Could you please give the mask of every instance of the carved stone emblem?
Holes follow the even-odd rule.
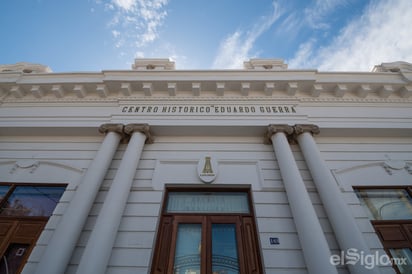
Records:
[[[216,178],[217,174],[217,162],[210,156],[205,156],[199,160],[197,169],[199,178],[205,183],[209,183],[213,182]]]

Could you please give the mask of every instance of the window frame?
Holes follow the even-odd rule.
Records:
[[[66,191],[68,184],[60,183],[55,184],[49,183],[18,183],[0,182],[0,186],[10,186],[9,190],[7,192],[1,200],[0,198],[0,211],[4,205],[17,187],[22,186],[27,186],[31,187],[35,186],[46,187],[66,187],[62,195],[63,196],[65,191]],[[47,220],[51,217],[47,216],[21,216],[17,215],[13,216],[0,215],[0,219],[11,219],[15,220],[17,219],[28,220],[26,219],[33,220]],[[56,205],[57,206],[58,202]]]
[[[383,248],[389,257],[393,258],[390,249],[405,248],[409,248],[412,250],[412,231],[408,231],[407,226],[412,226],[412,219],[379,220],[369,219],[374,229],[377,236],[382,244]],[[399,190],[405,190],[411,198],[412,196],[412,186],[408,185],[398,185],[394,186],[388,185],[383,186],[379,185],[369,185],[367,186],[352,186],[352,187],[356,195],[362,206],[363,201],[357,196],[356,191],[359,190],[392,190],[390,189]],[[381,230],[386,228],[390,228],[397,229],[405,236],[405,240],[389,243],[384,238]],[[397,274],[401,274],[401,273],[397,265],[392,265]],[[365,208],[366,211],[370,209]]]
[[[4,225],[7,229],[0,237],[0,255],[4,256],[11,244],[25,244],[29,245],[23,256],[24,256],[17,270],[17,273],[21,273],[36,243],[48,221],[51,216],[35,216],[13,215],[0,215],[0,225]],[[68,184],[62,183],[27,183],[5,182],[0,182],[0,186],[8,186],[10,187],[1,200],[0,198],[0,208],[3,207],[16,188],[20,186],[52,187],[66,187],[53,210],[54,211],[61,199],[67,189]]]
[[[212,260],[211,256],[212,252],[211,241],[211,231],[212,223],[236,223],[236,239],[238,246],[238,256],[240,273],[263,273],[260,241],[259,241],[251,190],[250,185],[227,185],[223,186],[207,185],[188,185],[181,184],[177,185],[165,185],[165,189],[161,209],[157,234],[154,243],[152,260],[151,265],[151,273],[166,273],[167,269],[173,269],[177,234],[176,232],[177,224],[182,222],[186,223],[191,220],[197,220],[196,224],[202,222],[202,228],[205,227],[202,231],[202,241],[207,242],[202,247],[201,259],[204,263],[201,267],[201,274],[211,273]],[[214,213],[210,212],[194,213],[181,212],[171,213],[167,212],[167,200],[170,192],[238,192],[247,193],[249,213]],[[171,242],[164,246],[161,242]]]

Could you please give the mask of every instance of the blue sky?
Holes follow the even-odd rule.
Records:
[[[324,71],[369,71],[378,63],[404,60],[412,63],[412,1],[406,0],[205,0],[1,0],[0,5],[0,64],[13,64],[19,62],[29,62],[47,65],[55,72],[115,70],[130,69],[135,58],[169,58],[176,62],[176,69],[241,69],[244,61],[254,58],[283,58],[291,69],[318,69]]]

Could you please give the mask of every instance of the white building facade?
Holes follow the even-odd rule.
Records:
[[[137,273],[285,273],[291,274],[346,273],[412,273],[412,64],[403,62],[383,63],[370,72],[320,72],[316,70],[288,70],[283,61],[274,59],[253,59],[245,63],[244,70],[175,70],[173,62],[166,59],[136,59],[132,70],[72,73],[54,73],[47,67],[26,63],[0,66],[0,256],[0,273],[48,274],[67,273],[87,274],[92,273],[122,274]]]

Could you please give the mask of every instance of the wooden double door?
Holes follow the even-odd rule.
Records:
[[[16,274],[21,272],[35,244],[47,221],[47,218],[37,218],[28,220],[26,219],[12,219],[8,220],[3,218],[0,222],[0,274]]]
[[[260,252],[260,247],[256,227],[250,186],[236,185],[214,187],[209,185],[196,185],[192,186],[180,185],[168,185],[164,197],[163,206],[157,233],[157,237],[153,255],[151,273],[196,274],[254,274],[263,273]]]
[[[163,216],[159,230],[156,249],[152,267],[152,273],[176,273],[203,274],[207,273],[218,274],[223,273],[227,274],[242,273],[262,273],[260,255],[253,218],[249,216],[233,215],[174,215],[170,216]]]

